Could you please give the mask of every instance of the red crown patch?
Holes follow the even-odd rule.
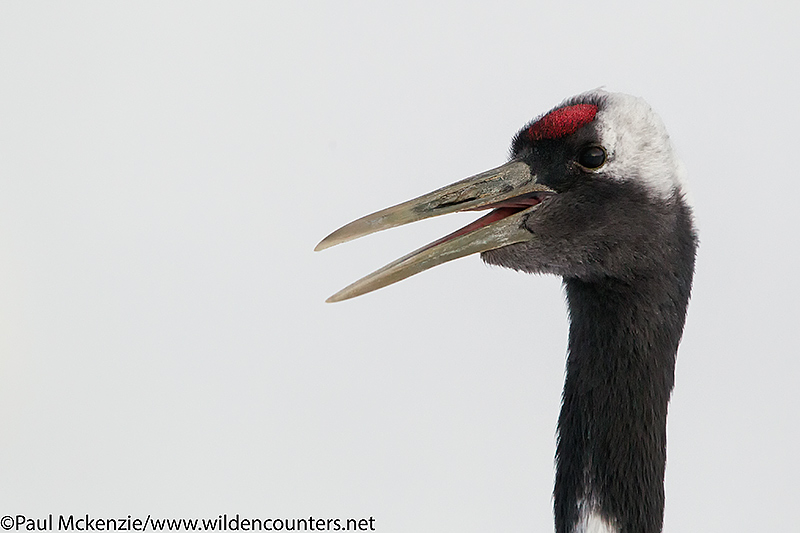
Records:
[[[528,134],[531,140],[552,139],[556,139],[573,133],[582,126],[594,120],[596,114],[598,109],[596,105],[588,104],[577,104],[554,110],[543,117],[530,126],[528,130]]]

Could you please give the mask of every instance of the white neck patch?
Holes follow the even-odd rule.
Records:
[[[597,512],[596,505],[591,504],[591,500],[584,499],[579,502],[579,517],[572,533],[618,533],[618,529]]]

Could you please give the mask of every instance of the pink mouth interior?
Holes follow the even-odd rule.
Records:
[[[487,226],[495,222],[508,217],[530,207],[542,203],[543,197],[539,195],[512,197],[509,200],[483,206],[474,210],[481,210],[492,209],[492,211],[484,216],[452,233],[433,242],[423,248],[423,250],[428,249],[479,229]]]

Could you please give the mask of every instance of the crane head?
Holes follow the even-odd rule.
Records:
[[[315,249],[320,250],[389,228],[453,212],[491,210],[482,218],[389,264],[329,297],[328,302],[345,300],[381,288],[448,261],[479,252],[486,262],[532,273],[548,273],[585,279],[601,276],[623,277],[641,274],[662,266],[669,252],[682,244],[669,240],[679,211],[684,207],[682,170],[661,120],[641,98],[596,89],[571,98],[523,127],[514,137],[508,163],[351,222],[324,238]]]

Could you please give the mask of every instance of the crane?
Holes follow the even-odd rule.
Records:
[[[667,407],[674,381],[675,364],[690,295],[698,239],[686,193],[684,172],[662,121],[642,98],[598,89],[572,97],[526,125],[513,137],[510,160],[501,166],[351,222],[326,237],[315,249],[319,250],[385,229],[457,211],[491,210],[476,221],[389,264],[329,297],[329,303],[359,296],[451,260],[479,252],[485,262],[525,272],[555,274],[563,278],[570,321],[566,373],[558,429],[554,499],[556,533],[660,533],[663,524]]]

